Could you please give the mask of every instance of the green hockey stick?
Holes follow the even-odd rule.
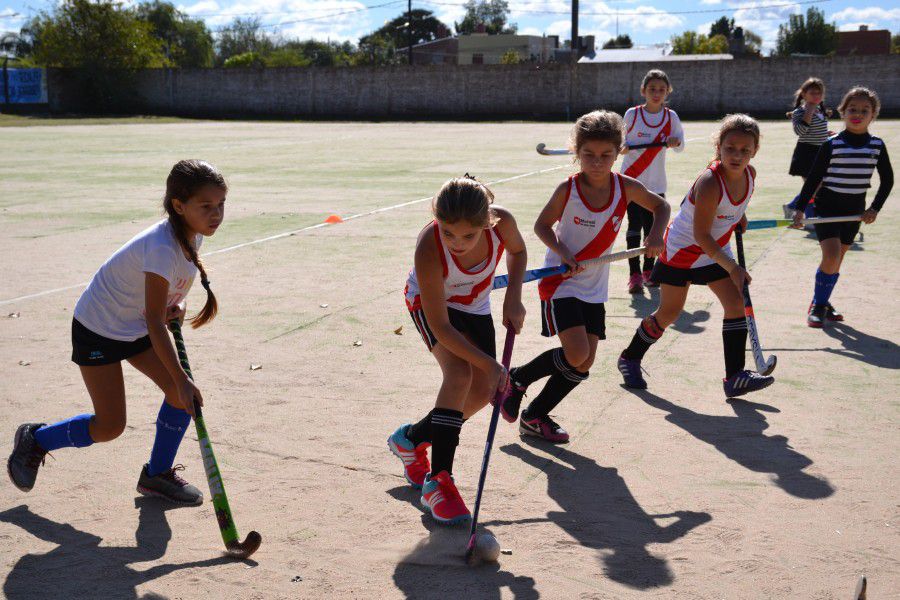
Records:
[[[203,461],[212,500],[221,535],[229,555],[243,559],[247,558],[259,548],[262,540],[259,532],[251,531],[243,542],[239,542],[239,536],[233,520],[222,479],[207,431],[199,403],[194,398],[194,420]],[[181,365],[192,381],[194,380],[189,364],[180,324],[177,320],[169,323]]]

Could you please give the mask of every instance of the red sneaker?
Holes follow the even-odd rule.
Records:
[[[427,449],[432,445],[426,441],[416,446],[406,437],[410,426],[409,424],[403,424],[388,439],[388,446],[392,453],[402,460],[404,468],[404,476],[411,485],[418,489],[422,488],[426,475],[430,470],[430,465],[427,455]]]
[[[431,514],[434,519],[440,523],[450,525],[464,522],[471,519],[471,515],[460,495],[451,476],[445,471],[443,471],[432,477],[430,473],[425,476],[422,492],[421,503]]]
[[[641,273],[636,273],[629,276],[628,289],[629,293],[634,294],[641,294],[643,291],[643,277]]]

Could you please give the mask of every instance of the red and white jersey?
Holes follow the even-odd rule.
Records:
[[[659,260],[669,266],[686,269],[708,266],[715,262],[705,254],[696,242],[693,231],[695,203],[695,189],[699,175],[682,202],[680,211],[667,229],[665,237],[665,249]],[[754,190],[754,177],[749,165],[745,170],[747,185],[745,196],[735,200],[730,196],[721,173],[721,164],[717,161],[707,168],[713,172],[719,184],[719,200],[716,214],[711,227],[711,234],[718,244],[729,257],[733,257],[729,243],[733,231],[743,216]]]
[[[659,114],[648,113],[641,105],[627,110],[624,117],[627,129],[625,143],[630,146],[668,140],[670,138],[677,138],[681,140],[681,145],[674,149],[677,153],[684,150],[684,134],[680,120],[676,112],[665,107]],[[665,170],[665,162],[666,148],[657,147],[630,151],[624,157],[619,172],[639,180],[650,191],[659,194],[666,194],[667,182]]]
[[[567,193],[562,215],[555,228],[557,237],[571,251],[579,262],[597,258],[610,252],[626,212],[627,202],[622,175],[611,173],[609,201],[602,208],[596,209],[587,204],[581,191],[579,181],[581,173],[569,178]],[[586,265],[585,270],[572,277],[564,279],[560,274],[542,279],[538,284],[540,298],[545,301],[553,299],[573,297],[592,303],[602,303],[608,301],[608,285],[609,263]],[[557,266],[563,263],[556,253],[548,248],[544,266]]]
[[[470,314],[490,314],[490,295],[493,285],[494,274],[504,251],[504,242],[496,227],[484,230],[488,246],[488,254],[483,262],[467,270],[459,264],[458,259],[442,243],[437,223],[433,222],[425,228],[430,229],[435,239],[442,265],[443,271],[445,298],[447,306]],[[404,294],[409,311],[415,311],[421,308],[420,290],[414,266],[409,274]]]

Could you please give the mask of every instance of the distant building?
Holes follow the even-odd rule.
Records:
[[[446,64],[454,65],[458,64],[458,38],[450,36],[414,45],[412,49],[412,60],[414,65],[423,65]],[[407,52],[408,48],[397,51],[403,53]]]
[[[476,32],[472,34],[458,36],[458,64],[462,65],[471,64],[500,64],[503,56],[511,51],[518,54],[520,61],[545,63],[552,60],[559,43],[557,36],[544,36],[509,34],[490,35]]]
[[[623,49],[601,49],[590,55],[583,56],[578,62],[583,63],[637,62],[697,61],[714,60],[732,60],[733,56],[729,54],[704,54],[676,55],[670,54],[672,48],[667,43],[653,46],[646,46]]]
[[[867,25],[860,25],[859,31],[838,31],[838,47],[835,53],[840,56],[853,55],[885,55],[891,53],[891,33],[887,30],[869,30]]]

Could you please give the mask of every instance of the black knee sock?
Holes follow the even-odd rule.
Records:
[[[655,263],[655,259],[651,257],[645,257],[643,263],[644,264],[643,269],[645,271],[652,271],[653,267]]]
[[[431,472],[434,476],[442,471],[446,471],[451,474],[455,452],[459,439],[460,432],[463,421],[463,415],[461,411],[439,408],[435,408],[431,414],[432,459],[431,464]]]
[[[636,248],[640,246],[641,238],[641,234],[640,230],[635,231],[627,230],[626,235],[626,243],[627,249]],[[640,257],[633,257],[628,259],[630,275],[640,273]]]
[[[563,349],[559,347],[544,352],[525,365],[516,368],[514,379],[516,383],[526,387],[540,379],[560,372],[573,370],[573,368],[566,360]]]
[[[726,377],[729,378],[736,373],[743,370],[745,366],[745,355],[746,343],[748,332],[746,318],[742,317],[738,318],[723,319],[722,332]]]
[[[522,418],[527,420],[548,415],[570,392],[589,376],[589,372],[581,372],[574,369],[563,373],[557,373],[551,376],[540,393],[530,404],[522,414]]]
[[[637,329],[629,346],[623,351],[622,356],[627,359],[632,360],[641,360],[650,346],[656,342],[663,334],[665,330],[661,328],[653,315],[650,315],[642,320],[641,324]]]
[[[417,446],[424,442],[431,442],[431,419],[433,410],[427,413],[424,418],[410,426],[407,433],[407,438]]]

